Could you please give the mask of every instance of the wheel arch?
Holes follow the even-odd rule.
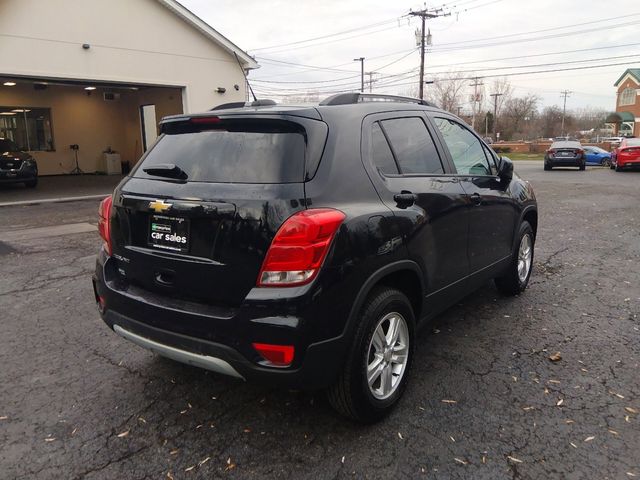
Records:
[[[423,277],[424,275],[417,263],[410,260],[401,260],[384,266],[376,271],[368,278],[360,289],[353,304],[349,315],[346,334],[350,337],[355,329],[357,323],[358,315],[367,297],[374,288],[381,285],[396,288],[404,293],[408,298],[412,305],[417,322],[419,321],[423,308],[425,287]]]

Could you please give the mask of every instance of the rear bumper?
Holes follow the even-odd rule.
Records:
[[[624,160],[618,159],[615,163],[615,165],[619,168],[629,169],[633,169],[640,168],[640,157],[639,159],[629,160]]]
[[[579,167],[585,165],[585,158],[569,158],[555,157],[551,158],[546,156],[545,163],[550,166],[555,167],[565,167],[565,166],[569,167],[573,166],[574,167]]]
[[[334,382],[343,363],[347,343],[344,335],[322,340],[309,339],[309,328],[313,320],[302,302],[299,307],[289,299],[280,301],[276,298],[246,303],[235,309],[206,309],[196,312],[191,309],[176,308],[176,305],[160,305],[153,297],[145,298],[136,290],[119,290],[109,271],[109,259],[102,251],[98,258],[93,280],[96,297],[102,299],[101,317],[107,325],[117,333],[132,342],[168,358],[255,383],[291,388],[310,390],[325,388]],[[253,349],[252,342],[268,343],[295,346],[295,358],[290,367],[271,366]]]

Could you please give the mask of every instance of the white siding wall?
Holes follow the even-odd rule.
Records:
[[[186,87],[184,106],[186,112],[206,110],[220,103],[245,100],[245,87],[243,77],[235,58],[155,0],[0,0],[0,75],[17,75],[58,78],[83,79]],[[226,93],[222,95],[215,92],[217,87],[226,87]],[[89,50],[82,50],[83,42],[92,45]],[[240,85],[239,92],[234,89],[234,84]]]

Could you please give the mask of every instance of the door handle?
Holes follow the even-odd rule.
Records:
[[[474,205],[478,206],[482,204],[482,196],[478,193],[476,192],[471,195],[471,199],[474,204]]]
[[[416,195],[409,191],[402,190],[400,194],[395,194],[393,198],[399,208],[405,208],[414,204],[417,199],[417,195]]]

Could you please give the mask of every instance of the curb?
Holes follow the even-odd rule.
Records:
[[[95,200],[102,199],[110,195],[113,192],[107,192],[103,194],[69,197],[63,197],[27,200],[11,202],[4,202],[0,203],[0,207],[19,206],[35,205],[39,204],[52,203],[58,203],[78,201],[91,200]]]

